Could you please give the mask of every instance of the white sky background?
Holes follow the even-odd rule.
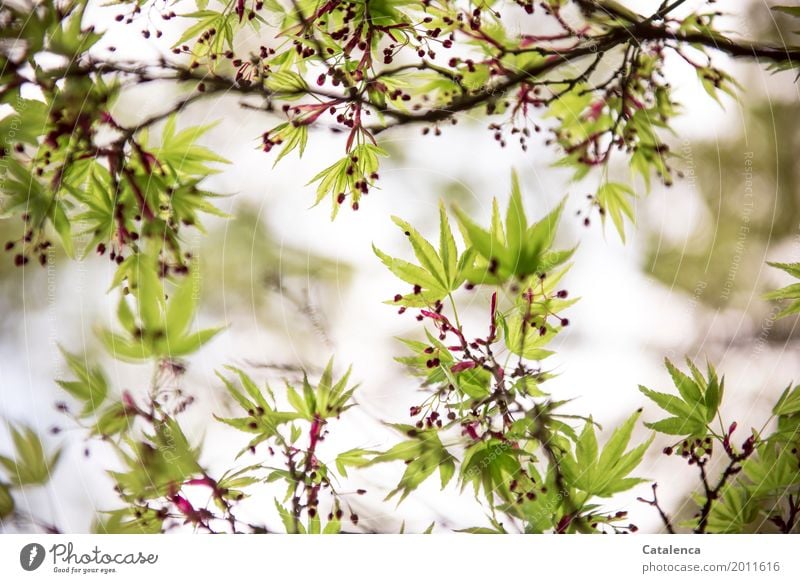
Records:
[[[334,297],[320,297],[340,371],[353,362],[353,378],[363,383],[356,397],[361,405],[334,422],[320,457],[330,462],[335,453],[354,447],[387,447],[399,437],[374,420],[408,422],[408,406],[416,402],[416,383],[391,358],[404,350],[392,337],[415,329],[413,315],[397,316],[394,309],[381,303],[399,290],[397,282],[371,253],[371,242],[395,256],[409,256],[402,233],[391,223],[390,215],[400,215],[429,237],[436,235],[439,189],[456,179],[479,203],[478,218],[486,222],[491,196],[507,202],[511,167],[519,170],[529,217],[540,217],[567,192],[571,194],[560,235],[564,245],[581,244],[565,287],[583,299],[568,313],[572,325],[555,340],[556,355],[546,362],[562,374],[546,387],[557,398],[577,397],[570,409],[593,417],[609,429],[646,402],[636,388],[639,383],[667,392],[672,386],[660,362],[666,353],[680,362],[685,351],[700,344],[700,361],[707,354],[727,377],[726,411],[736,411],[741,428],[761,424],[769,408],[758,396],[771,400],[798,374],[799,365],[788,350],[768,349],[756,354],[751,346],[721,346],[713,340],[762,326],[740,313],[707,314],[687,296],[648,279],[642,272],[645,240],[640,230],[631,232],[624,247],[610,228],[604,236],[598,223],[585,230],[574,214],[600,180],[594,173],[583,184],[568,184],[566,172],[550,167],[554,154],[534,139],[527,154],[512,145],[501,150],[481,120],[445,128],[442,137],[420,137],[419,128],[388,132],[381,137],[405,150],[406,160],[388,159],[382,164],[380,188],[364,199],[357,214],[343,208],[335,222],[329,220],[329,200],[310,210],[315,188],[303,186],[320,169],[341,156],[344,138],[320,132],[312,136],[302,162],[291,154],[272,170],[274,157],[258,150],[259,135],[275,124],[274,118],[238,109],[231,100],[192,107],[182,125],[221,120],[204,142],[235,163],[207,183],[237,196],[222,201],[222,209],[235,213],[246,199],[262,221],[288,247],[305,249],[356,268],[352,282],[337,287]],[[53,410],[53,401],[62,398],[52,379],[66,373],[55,343],[95,350],[94,327],[113,323],[116,295],[104,295],[113,267],[107,260],[92,259],[80,264],[62,264],[44,276],[33,266],[20,271],[31,304],[0,337],[0,414],[45,429],[55,423],[68,426]],[[309,334],[286,343],[287,333],[306,324],[291,305],[285,305],[283,330],[265,329],[257,309],[226,304],[223,313],[202,313],[201,326],[229,323],[231,327],[193,359],[183,386],[199,398],[184,422],[190,434],[206,441],[204,462],[218,472],[227,468],[242,442],[210,418],[225,409],[214,368],[251,361],[324,363],[332,350],[322,344],[309,344]],[[39,515],[56,521],[69,533],[88,529],[90,509],[116,509],[117,500],[101,470],[109,460],[100,447],[92,445],[93,456],[85,461],[79,433],[68,432],[47,441],[66,448],[52,485],[30,492],[28,501]],[[405,468],[400,463],[352,473],[354,489],[367,480],[369,495],[353,502],[370,506],[362,514],[362,524],[378,528],[422,530],[436,517],[456,527],[484,524],[482,511],[468,493],[456,496],[455,479],[444,493],[438,492],[438,478],[433,478],[395,510],[394,502],[379,504]],[[726,98],[724,112],[704,93],[692,71],[674,59],[666,70],[686,111],[674,124],[677,147],[684,140],[724,141],[739,133],[743,121],[737,102]],[[637,206],[637,221],[667,239],[688,242],[697,224],[711,225],[689,181],[678,181],[672,189],[657,188]],[[658,455],[665,442],[657,441],[637,474],[657,480],[665,507],[673,509],[686,494],[685,477],[695,475],[679,461]],[[717,55],[716,64],[732,68],[751,96],[769,90],[782,99],[797,97],[791,72],[775,77]],[[120,121],[129,122],[163,110],[171,94],[154,84],[136,90],[121,100],[115,112]],[[646,484],[608,504],[631,511],[632,520],[645,532],[661,526],[655,511],[634,499],[650,492]],[[150,369],[108,362],[113,387],[137,391],[147,386]],[[136,27],[111,23],[117,55],[142,58],[142,40]],[[257,256],[230,256],[227,269],[250,270],[260,262]],[[272,507],[271,496],[258,496],[247,504],[254,517]],[[731,21],[728,28],[746,36],[748,23]],[[763,280],[752,276],[753,302],[757,302]],[[797,259],[797,249],[782,249],[781,261]],[[203,281],[203,286],[226,287],[224,279]],[[655,420],[659,413],[646,406],[644,420]],[[56,294],[48,298],[46,278],[53,280]],[[0,452],[7,444],[6,434],[0,434]],[[164,27],[167,44],[172,34]]]

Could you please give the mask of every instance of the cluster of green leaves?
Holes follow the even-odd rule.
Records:
[[[710,432],[709,425],[716,418],[724,392],[724,377],[719,379],[713,367],[709,363],[707,377],[687,358],[687,365],[690,369],[691,376],[685,375],[666,358],[665,363],[680,396],[657,392],[640,385],[640,391],[661,408],[673,416],[646,425],[650,428],[661,433],[692,438],[705,438]]]
[[[124,507],[106,512],[94,525],[94,531],[108,533],[163,532],[182,521],[209,532],[219,532],[217,524],[229,524],[231,532],[252,531],[263,532],[275,530],[271,525],[242,522],[234,514],[235,505],[248,496],[247,487],[283,481],[286,485],[286,497],[274,502],[287,533],[339,533],[342,529],[343,508],[349,508],[348,517],[356,524],[358,520],[346,498],[336,491],[337,477],[321,459],[317,448],[327,434],[327,424],[353,405],[349,370],[339,379],[334,379],[332,358],[314,386],[304,375],[300,392],[287,382],[284,395],[290,410],[280,411],[271,387],[260,388],[245,372],[231,367],[234,378],[219,374],[220,378],[237,407],[245,414],[241,417],[216,417],[219,421],[252,437],[235,459],[247,454],[260,457],[268,451],[268,458],[242,467],[232,467],[215,479],[200,462],[201,446],[192,444],[179,423],[178,416],[192,401],[183,399],[167,407],[169,393],[155,375],[150,395],[141,400],[126,391],[118,401],[108,402],[109,389],[107,379],[101,368],[80,357],[64,352],[76,380],[59,381],[60,386],[81,403],[80,413],[74,415],[76,422],[87,429],[89,437],[99,437],[113,448],[123,469],[109,471]],[[168,370],[178,378],[183,370],[172,354],[152,353],[140,359],[153,361],[158,370]],[[346,466],[366,465],[365,452],[353,450],[334,458],[342,476],[346,476]],[[212,508],[192,506],[184,492],[193,487],[205,487],[211,490]],[[319,511],[323,491],[330,498],[328,520],[324,521]],[[130,355],[116,350],[112,342],[108,348],[117,359],[130,360]],[[182,306],[193,316],[194,303],[187,300]],[[284,459],[282,464],[274,465],[272,459],[277,453]]]
[[[125,288],[116,315],[127,336],[101,329],[100,335],[110,354],[117,359],[141,363],[150,361],[157,371],[149,395],[139,397],[127,392],[113,400],[105,373],[85,357],[64,353],[75,379],[59,381],[59,385],[80,403],[80,411],[73,416],[77,423],[88,430],[88,437],[99,437],[114,448],[123,470],[108,471],[125,506],[109,512],[94,525],[95,531],[108,533],[161,532],[182,521],[213,533],[219,524],[229,524],[233,533],[245,529],[265,531],[267,526],[240,523],[233,513],[234,506],[247,495],[247,486],[284,480],[288,486],[286,500],[275,501],[288,532],[340,532],[342,508],[349,505],[335,490],[335,476],[320,460],[316,447],[324,440],[327,423],[351,407],[354,388],[349,383],[350,371],[337,380],[333,376],[333,363],[331,359],[315,386],[304,376],[300,392],[287,383],[284,394],[291,410],[279,411],[271,388],[260,389],[245,372],[232,368],[242,389],[229,378],[219,375],[235,403],[245,412],[245,417],[217,418],[237,430],[254,436],[236,458],[249,451],[254,456],[262,442],[272,455],[278,449],[285,458],[283,466],[273,466],[268,460],[227,471],[214,479],[200,463],[201,447],[190,442],[177,418],[192,400],[170,392],[166,386],[180,378],[185,367],[177,358],[190,355],[216,334],[217,330],[194,332],[190,329],[197,305],[193,278],[177,282],[168,300],[165,291],[171,284],[157,273],[154,260],[142,254],[127,259],[121,266],[118,285]],[[213,509],[192,506],[183,489],[200,486],[211,489]],[[320,490],[331,490],[331,517],[323,526],[318,510]],[[132,296],[138,308],[134,314],[127,300]],[[302,436],[308,436],[306,450],[299,449]],[[306,520],[301,522],[300,512],[306,512]],[[290,509],[283,507],[289,499]]]
[[[378,179],[379,157],[385,155],[375,136],[390,126],[417,123],[440,134],[440,124],[463,112],[481,111],[500,119],[491,126],[499,140],[508,130],[525,144],[531,129],[547,123],[562,151],[560,165],[572,166],[578,179],[598,166],[606,167],[611,150],[626,150],[633,170],[648,184],[653,174],[671,183],[670,153],[660,136],[678,111],[662,71],[665,52],[675,52],[693,66],[709,93],[733,92],[736,84],[727,73],[710,65],[707,47],[730,50],[731,42],[715,29],[716,11],[699,11],[681,18],[672,15],[677,5],[666,6],[649,17],[618,6],[596,10],[577,0],[524,6],[563,33],[543,36],[522,34],[503,17],[511,8],[499,5],[472,7],[458,0],[445,0],[433,6],[422,0],[365,2],[349,0],[245,3],[196,0],[196,7],[177,15],[166,6],[151,6],[167,20],[178,17],[184,28],[171,44],[177,58],[132,70],[109,56],[102,58],[88,51],[116,32],[89,25],[86,0],[60,5],[53,3],[3,5],[4,37],[16,48],[1,51],[0,102],[13,110],[0,127],[24,146],[4,169],[4,209],[28,216],[18,261],[39,253],[48,229],[55,231],[70,254],[75,234],[91,235],[83,251],[114,246],[115,255],[138,251],[140,237],[163,241],[162,250],[181,269],[180,225],[199,225],[199,213],[219,214],[211,202],[215,195],[199,185],[222,158],[194,143],[207,128],[200,125],[177,133],[169,110],[128,129],[115,120],[114,104],[124,82],[150,82],[156,70],[173,80],[194,82],[198,92],[177,102],[174,112],[203,95],[229,91],[260,95],[282,119],[263,135],[265,150],[282,143],[279,159],[293,151],[304,152],[312,127],[329,123],[346,137],[343,157],[316,175],[317,201],[331,197],[334,216],[345,199],[355,208]],[[628,186],[606,182],[597,192],[598,207],[608,213],[623,238],[623,219],[633,217]],[[238,35],[257,34],[264,42],[255,52],[239,54]],[[160,145],[149,145],[146,128],[168,118]],[[116,20],[140,24],[141,2],[130,11],[122,9]],[[19,89],[27,83],[38,87],[42,96],[23,100]],[[153,43],[163,35],[149,21],[142,32]],[[45,57],[56,57],[59,66],[44,66]],[[110,143],[104,137],[109,131],[117,136]]]
[[[43,485],[50,481],[54,469],[58,462],[61,453],[60,449],[48,456],[40,438],[32,428],[25,426],[19,427],[8,424],[15,452],[13,458],[0,454],[0,524],[15,512],[16,505],[13,495],[13,491],[19,488]]]
[[[665,180],[670,180],[670,172],[664,155],[665,146],[656,131],[667,127],[666,121],[676,112],[669,98],[669,89],[657,83],[657,71],[661,64],[660,57],[639,53],[636,57],[627,54],[608,87],[604,92],[594,92],[584,83],[573,84],[557,94],[546,114],[559,122],[554,134],[566,154],[558,163],[572,168],[576,179],[585,178],[593,165],[606,163],[614,148],[627,148],[631,154],[631,167],[648,182],[653,170]]]
[[[318,204],[329,195],[333,202],[331,216],[335,217],[341,204],[349,197],[353,209],[357,210],[362,197],[377,180],[379,167],[379,157],[388,155],[383,149],[373,143],[363,143],[356,146],[344,157],[314,176],[309,184],[318,183],[316,200],[314,204]]]
[[[770,532],[798,533],[797,504],[800,499],[800,459],[796,452],[798,445],[798,408],[786,410],[794,412],[779,413],[782,408],[776,405],[773,411],[779,426],[793,425],[792,434],[787,434],[780,430],[770,435],[759,435],[759,443],[751,457],[741,465],[741,473],[732,481],[724,486],[714,499],[708,519],[708,531],[722,533]],[[694,497],[699,505],[704,504],[708,498],[701,494]],[[795,387],[793,392],[796,400],[800,391]]]
[[[388,127],[410,123],[432,124],[437,135],[442,131],[438,124],[463,111],[478,111],[503,120],[490,126],[504,146],[506,127],[526,148],[531,129],[547,122],[562,153],[559,164],[571,167],[579,179],[598,166],[606,166],[613,149],[625,150],[633,170],[649,185],[653,174],[668,184],[672,182],[669,150],[661,137],[679,110],[662,70],[665,52],[672,51],[684,58],[697,72],[700,82],[715,99],[719,90],[731,93],[738,88],[731,76],[711,65],[705,47],[725,48],[724,38],[715,28],[716,11],[699,11],[679,19],[671,14],[676,5],[648,18],[620,6],[591,11],[580,1],[550,2],[538,8],[562,34],[540,36],[521,34],[503,16],[509,8],[499,5],[470,7],[457,0],[445,0],[432,7],[428,1],[378,2],[301,0],[290,5],[272,0],[245,7],[242,3],[197,1],[197,9],[180,15],[191,22],[173,45],[174,52],[191,57],[190,71],[203,66],[216,76],[234,70],[234,89],[264,93],[271,105],[282,102],[285,119],[263,134],[265,151],[282,144],[278,160],[294,150],[304,151],[311,126],[330,123],[347,137],[344,157],[317,175],[319,200],[331,196],[334,216],[346,198],[357,209],[361,195],[374,185],[381,150],[374,136]],[[236,55],[235,34],[248,28],[275,42],[247,55]],[[623,214],[631,216],[622,190],[600,188],[620,232]],[[581,21],[572,24],[562,15],[575,5]],[[672,35],[695,36],[706,40],[688,45]],[[449,57],[454,47],[461,47],[457,57]],[[537,10],[531,3],[525,11]]]
[[[370,460],[369,465],[394,461],[402,461],[406,463],[406,468],[396,488],[389,493],[386,498],[390,499],[397,494],[401,494],[397,504],[401,502],[438,469],[442,490],[446,487],[455,473],[455,459],[442,444],[438,432],[434,430],[418,430],[413,426],[398,424],[394,428],[412,438],[397,444],[388,450],[375,456]]]
[[[312,385],[304,374],[300,391],[287,382],[285,386],[285,398],[291,410],[285,411],[280,410],[273,390],[267,385],[261,388],[243,371],[230,367],[242,389],[230,378],[219,375],[231,396],[245,416],[231,418],[217,417],[218,420],[244,433],[254,435],[239,453],[237,458],[246,453],[258,455],[257,448],[267,449],[271,456],[281,456],[284,463],[275,466],[270,459],[249,466],[237,474],[237,479],[247,484],[284,482],[287,487],[283,500],[275,499],[275,504],[286,532],[293,534],[335,534],[342,530],[343,507],[350,507],[346,497],[337,492],[337,476],[329,464],[323,462],[317,448],[324,439],[328,424],[353,405],[352,396],[356,387],[349,385],[350,369],[338,381],[333,374],[333,360],[331,358],[316,384]],[[352,450],[335,457],[335,463],[341,477],[347,475],[346,467],[364,465],[363,451]],[[326,522],[319,508],[323,503],[330,506]],[[357,524],[358,519],[350,508],[349,519]],[[324,492],[330,497],[329,503],[319,499]],[[266,476],[258,476],[259,472],[266,472]]]
[[[607,216],[611,217],[613,224],[619,235],[621,240],[625,243],[625,222],[626,218],[633,224],[635,221],[635,215],[632,201],[636,199],[636,194],[633,189],[626,185],[620,183],[610,182],[605,182],[597,191],[595,199],[600,209],[601,217],[604,223]]]
[[[82,423],[90,423],[92,434],[106,438],[118,435],[126,431],[133,422],[135,415],[135,411],[119,399],[114,399],[109,393],[109,384],[106,376],[101,367],[90,361],[87,355],[72,354],[62,349],[62,353],[75,379],[71,380],[56,380],[57,384],[81,405],[81,409],[75,415]]]
[[[355,387],[348,387],[350,370],[335,383],[332,376],[333,358],[328,363],[315,388],[304,374],[301,393],[289,384],[285,385],[286,397],[293,411],[289,412],[280,412],[275,409],[275,394],[267,385],[262,392],[243,371],[231,368],[237,375],[247,395],[239,391],[231,381],[223,376],[219,375],[231,395],[247,414],[245,418],[218,418],[224,423],[242,431],[257,435],[239,455],[265,441],[276,437],[279,426],[298,420],[310,422],[338,417],[343,412],[352,406],[351,399]],[[294,426],[290,426],[290,434],[294,435],[298,432]]]
[[[430,395],[410,412],[420,420],[414,425],[395,425],[408,439],[370,460],[369,464],[403,460],[408,464],[400,482],[388,496],[401,493],[400,501],[438,470],[442,489],[457,475],[461,489],[471,486],[477,499],[487,505],[490,526],[471,528],[470,532],[506,532],[498,511],[525,532],[590,532],[625,518],[603,513],[594,500],[628,490],[641,481],[629,475],[641,461],[649,441],[626,452],[638,413],[616,431],[600,455],[592,421],[558,412],[565,403],[551,400],[541,387],[552,375],[538,364],[553,353],[545,347],[568,322],[560,313],[576,301],[558,288],[574,250],[553,250],[564,201],[542,219],[531,223],[526,217],[519,180],[513,173],[510,198],[503,222],[496,199],[492,207],[491,226],[485,230],[459,209],[455,211],[466,248],[460,253],[444,206],[440,207],[438,250],[407,222],[393,218],[407,237],[419,265],[374,250],[386,267],[414,290],[388,301],[405,309],[419,309],[419,320],[428,321],[423,340],[401,339],[415,354],[397,359],[422,379]],[[472,339],[458,320],[458,291],[478,285],[495,291],[486,300],[489,334]],[[570,421],[582,420],[583,430],[578,434]],[[441,301],[451,299],[449,310]]]
[[[661,408],[674,416],[645,425],[663,434],[679,437],[679,441],[665,450],[668,455],[675,449],[685,459],[700,469],[701,487],[691,496],[698,509],[697,514],[679,525],[697,532],[734,533],[751,532],[796,532],[800,494],[800,387],[787,387],[773,407],[772,416],[760,430],[753,429],[738,448],[734,443],[735,421],[726,427],[719,412],[719,407],[724,395],[724,378],[719,378],[711,365],[704,376],[692,362],[686,361],[692,375],[686,375],[667,360],[666,364],[680,395],[661,393],[640,386],[641,391]],[[707,468],[716,449],[724,452],[724,468],[719,476],[713,477]],[[716,417],[719,421],[719,430],[711,426]],[[774,421],[774,429],[767,431],[769,423]]]
[[[709,532],[733,533],[752,532],[800,533],[800,387],[789,384],[772,407],[772,415],[760,430],[754,429],[740,452],[730,444],[733,425],[722,438],[723,448],[732,460],[711,500],[707,490],[694,496],[698,505],[708,509],[707,528]],[[768,300],[792,300],[791,304],[776,316],[781,318],[797,314],[798,296],[794,284],[765,295]],[[800,277],[799,264],[769,263],[795,277]],[[718,390],[722,398],[722,383]]]
[[[199,331],[192,330],[198,299],[197,281],[188,276],[174,281],[159,271],[159,263],[152,255],[131,255],[121,264],[112,288],[122,288],[117,316],[124,335],[101,328],[99,335],[110,355],[118,360],[151,364],[155,370],[149,392],[145,394],[114,390],[101,366],[85,355],[81,356],[62,350],[73,378],[56,382],[78,405],[76,410],[70,402],[59,405],[86,434],[86,439],[101,441],[117,455],[121,469],[108,470],[123,506],[98,518],[93,527],[95,531],[110,533],[161,532],[170,527],[171,521],[183,521],[211,531],[211,523],[219,517],[207,509],[193,507],[182,493],[183,488],[200,484],[211,489],[213,501],[226,520],[234,521],[231,507],[245,495],[237,488],[242,476],[223,475],[219,480],[211,478],[199,461],[201,448],[190,441],[177,418],[194,399],[175,387],[186,368],[181,359],[195,352],[217,333],[218,329]],[[130,307],[131,298],[137,309]]]
[[[167,299],[164,282],[159,276],[157,263],[152,257],[145,255],[133,255],[123,262],[117,272],[117,281],[125,280],[127,293],[121,296],[117,311],[118,320],[124,330],[124,335],[105,329],[101,331],[101,337],[107,349],[117,358],[134,362],[151,359],[171,359],[183,357],[196,351],[220,332],[222,328],[212,328],[200,330],[191,329],[199,295],[198,282],[194,277],[184,277]],[[132,297],[136,306],[136,312],[131,307],[127,297]]]
[[[116,94],[116,88],[88,79],[74,78],[45,94],[50,102],[22,98],[19,89],[0,94],[0,103],[12,108],[12,112],[2,120],[4,164],[0,168],[3,186],[0,201],[3,214],[25,216],[21,250],[26,256],[37,252],[50,231],[56,233],[66,253],[72,257],[74,250],[73,210],[84,198],[82,191],[88,168],[93,165],[81,156],[92,147],[88,142],[97,122],[90,119],[84,109],[99,111],[108,107],[107,103]],[[7,151],[13,147],[14,153]]]
[[[641,413],[639,410],[617,427],[601,451],[599,451],[595,429],[593,423],[586,423],[582,432],[577,441],[574,455],[567,456],[563,462],[566,480],[587,497],[595,496],[603,498],[612,496],[617,493],[626,491],[644,480],[628,476],[641,462],[654,436],[631,450],[626,451],[636,423]]]
[[[775,318],[780,318],[795,314],[800,312],[800,283],[794,283],[776,290],[769,292],[764,295],[764,299],[778,301],[790,301],[786,308],[779,312]],[[788,263],[770,262],[769,265],[785,272],[795,278],[800,279],[800,263]]]
[[[95,69],[89,52],[105,33],[96,32],[85,14],[88,2],[81,1],[64,4],[56,2],[3,4],[2,9],[4,48],[0,57],[0,104],[5,109],[0,124],[3,163],[0,167],[0,207],[5,215],[17,215],[25,219],[18,238],[7,243],[7,250],[14,249],[16,265],[22,265],[33,257],[45,264],[44,253],[54,232],[68,256],[83,255],[95,250],[121,262],[124,255],[137,253],[143,249],[169,257],[173,268],[185,269],[181,237],[181,226],[200,226],[199,213],[221,214],[211,202],[217,195],[203,189],[200,183],[216,170],[211,166],[228,161],[197,143],[210,126],[196,126],[177,132],[177,116],[156,116],[141,126],[126,127],[116,119],[115,107],[125,81]],[[160,140],[150,143],[147,127],[167,118]],[[23,87],[35,87],[31,97],[23,97]]]
[[[122,470],[108,470],[109,474],[116,484],[115,488],[125,506],[116,510],[104,511],[92,527],[95,532],[114,534],[154,533],[163,531],[167,518],[200,524],[207,517],[205,509],[195,509],[181,504],[184,500],[179,493],[184,486],[191,484],[191,480],[206,475],[199,461],[200,447],[192,446],[176,419],[162,410],[148,416],[140,411],[136,413],[149,428],[135,431],[130,427],[121,431],[120,438],[114,445]],[[215,502],[224,502],[236,499],[237,494],[217,488],[213,490]]]
[[[502,284],[513,278],[524,283],[534,276],[540,276],[564,264],[573,254],[575,249],[556,251],[552,249],[564,204],[564,200],[542,220],[530,224],[525,214],[517,173],[512,173],[511,197],[506,214],[505,229],[500,218],[496,199],[494,203],[490,229],[484,229],[476,224],[461,210],[456,211],[462,233],[466,243],[477,253],[476,263],[470,266],[465,275],[472,282],[478,284]]]
[[[407,261],[389,256],[373,245],[374,252],[394,275],[412,287],[412,291],[389,302],[404,306],[415,307],[429,306],[445,298],[449,294],[462,286],[466,280],[466,271],[474,264],[475,254],[471,248],[459,255],[445,207],[440,204],[440,234],[438,251],[413,228],[406,222],[398,217],[392,217],[394,222],[408,238],[419,264],[414,264]]]
[[[173,419],[166,417],[153,423],[152,433],[144,433],[139,441],[129,440],[130,453],[120,449],[121,459],[126,471],[110,472],[124,500],[131,502],[164,497],[191,478],[202,474],[202,469],[198,461],[199,450],[192,446],[177,422]]]

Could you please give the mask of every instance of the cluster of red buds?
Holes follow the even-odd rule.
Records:
[[[31,224],[31,217],[26,213],[22,215],[22,219],[25,224],[25,231],[23,235],[20,239],[7,241],[4,246],[4,250],[9,253],[14,252],[13,262],[16,267],[21,267],[27,264],[31,255],[36,256],[40,265],[45,266],[48,260],[47,252],[52,246],[52,242],[43,235],[41,231],[35,231]]]

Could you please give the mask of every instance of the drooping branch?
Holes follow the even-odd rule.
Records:
[[[668,186],[674,181],[669,148],[661,135],[679,112],[663,70],[664,54],[673,50],[695,69],[708,93],[735,92],[732,76],[710,64],[713,51],[789,68],[800,61],[800,49],[729,38],[712,27],[716,13],[694,14],[681,20],[673,15],[682,0],[665,1],[648,17],[611,2],[575,0],[560,8],[549,3],[517,2],[529,13],[537,12],[536,27],[550,25],[556,30],[514,32],[503,26],[501,13],[444,1],[439,14],[425,3],[405,5],[392,16],[375,17],[366,5],[342,0],[315,7],[271,8],[256,2],[247,19],[256,19],[258,10],[271,10],[286,20],[286,26],[270,28],[259,19],[264,44],[248,55],[237,54],[232,39],[222,39],[220,31],[235,18],[242,27],[246,8],[228,4],[188,29],[192,34],[171,50],[177,57],[124,61],[87,48],[102,37],[91,28],[73,27],[83,12],[53,13],[53,18],[74,37],[75,48],[42,43],[26,28],[24,11],[3,7],[12,33],[31,42],[0,46],[0,57],[5,63],[0,81],[0,99],[8,103],[20,98],[20,86],[35,84],[55,110],[43,125],[38,119],[27,125],[45,128],[29,145],[15,144],[17,156],[56,194],[77,186],[68,182],[73,161],[105,157],[112,186],[131,184],[123,190],[135,200],[127,224],[123,205],[118,205],[117,231],[120,247],[127,247],[127,232],[143,235],[160,216],[143,203],[137,181],[143,185],[154,169],[136,142],[139,132],[163,122],[195,103],[224,96],[238,96],[243,107],[271,113],[280,121],[259,131],[265,153],[280,145],[280,158],[294,150],[302,152],[313,128],[328,128],[344,134],[342,159],[317,175],[317,202],[329,196],[334,212],[347,201],[353,210],[379,179],[380,133],[402,126],[422,126],[423,133],[441,134],[444,123],[456,123],[467,114],[485,114],[493,119],[488,128],[502,147],[512,138],[525,150],[533,133],[546,129],[545,145],[557,146],[563,165],[573,169],[577,178],[607,163],[618,149],[648,184],[653,175]],[[153,83],[175,84],[180,92],[172,103],[134,124],[112,117],[110,99],[122,89]],[[50,243],[37,234],[61,212],[54,199],[35,218],[30,248]],[[69,57],[61,68],[31,68],[41,52]],[[180,225],[196,225],[195,216],[167,216],[165,223],[174,240]],[[46,159],[70,139],[81,146],[67,157]],[[118,138],[110,145],[98,138],[109,125]],[[95,242],[99,252],[114,239],[109,236]],[[93,99],[90,107],[79,105],[87,90]],[[464,49],[447,60],[447,51],[457,45]],[[27,247],[14,260],[25,264]],[[137,210],[144,214],[145,224],[137,226]],[[576,7],[584,14],[567,13],[566,6]],[[596,207],[605,212],[607,204],[598,198]]]
[[[589,56],[604,58],[615,48],[628,45],[641,46],[651,42],[666,42],[676,48],[686,45],[699,45],[736,58],[748,58],[773,64],[786,63],[800,63],[800,47],[779,47],[755,41],[730,38],[718,33],[708,32],[685,32],[672,29],[666,25],[653,24],[647,19],[638,22],[612,28],[606,33],[592,37],[576,47],[561,51],[552,51],[536,47],[525,50],[547,55],[546,59],[507,75],[472,92],[467,91],[457,96],[447,106],[433,107],[417,112],[410,112],[375,102],[362,92],[335,92],[309,86],[305,91],[308,96],[319,99],[359,103],[393,120],[373,129],[377,132],[400,125],[434,124],[448,120],[457,114],[476,109],[498,99],[524,83],[536,84],[545,82],[543,78],[559,69],[567,67]],[[76,70],[76,75],[94,71],[100,73],[116,73],[134,76],[140,82],[155,81],[192,82],[200,86],[202,93],[182,100],[169,110],[139,124],[137,128],[146,127],[163,119],[173,112],[205,97],[211,97],[226,93],[261,97],[269,101],[286,97],[285,93],[271,90],[262,84],[242,84],[224,75],[197,72],[193,69],[164,61],[153,69],[126,66],[112,61],[94,62],[86,68]],[[456,77],[457,73],[428,61],[422,60],[378,72],[368,83],[409,70],[426,71],[450,78]],[[546,81],[549,84],[562,82],[557,79]],[[569,83],[570,76],[565,76],[564,83]]]

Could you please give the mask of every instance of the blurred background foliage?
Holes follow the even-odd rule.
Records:
[[[651,221],[642,234],[646,240],[643,270],[663,285],[681,292],[705,309],[697,317],[707,320],[726,310],[745,315],[752,322],[774,318],[775,306],[759,299],[760,295],[786,281],[779,272],[766,266],[765,261],[796,261],[800,228],[800,169],[796,160],[800,142],[800,102],[789,78],[767,77],[755,65],[738,67],[736,78],[743,89],[737,100],[724,103],[730,122],[723,127],[708,127],[709,138],[681,142],[679,135],[674,150],[682,159],[684,178],[674,191],[665,193],[672,199],[694,195],[699,206],[696,220],[687,239],[665,237],[659,225]],[[753,4],[746,19],[748,36],[764,38],[780,47],[796,36],[797,20],[781,13],[765,11]],[[730,328],[731,333],[715,337],[721,345],[743,344],[764,334],[762,325]],[[765,341],[779,345],[796,338],[796,317],[776,322]],[[708,335],[699,333],[698,342],[706,340]]]
[[[207,293],[208,308],[220,308],[228,303],[234,308],[254,309],[264,317],[264,324],[268,323],[273,297],[271,291],[278,294],[299,293],[297,304],[302,307],[301,297],[310,290],[302,288],[318,286],[323,296],[327,295],[325,287],[348,285],[352,276],[352,267],[346,263],[285,243],[266,221],[260,219],[268,213],[246,201],[237,206],[234,216],[223,224],[216,225],[201,241],[201,277],[211,281],[226,281],[225,289],[219,286],[209,286]]]

